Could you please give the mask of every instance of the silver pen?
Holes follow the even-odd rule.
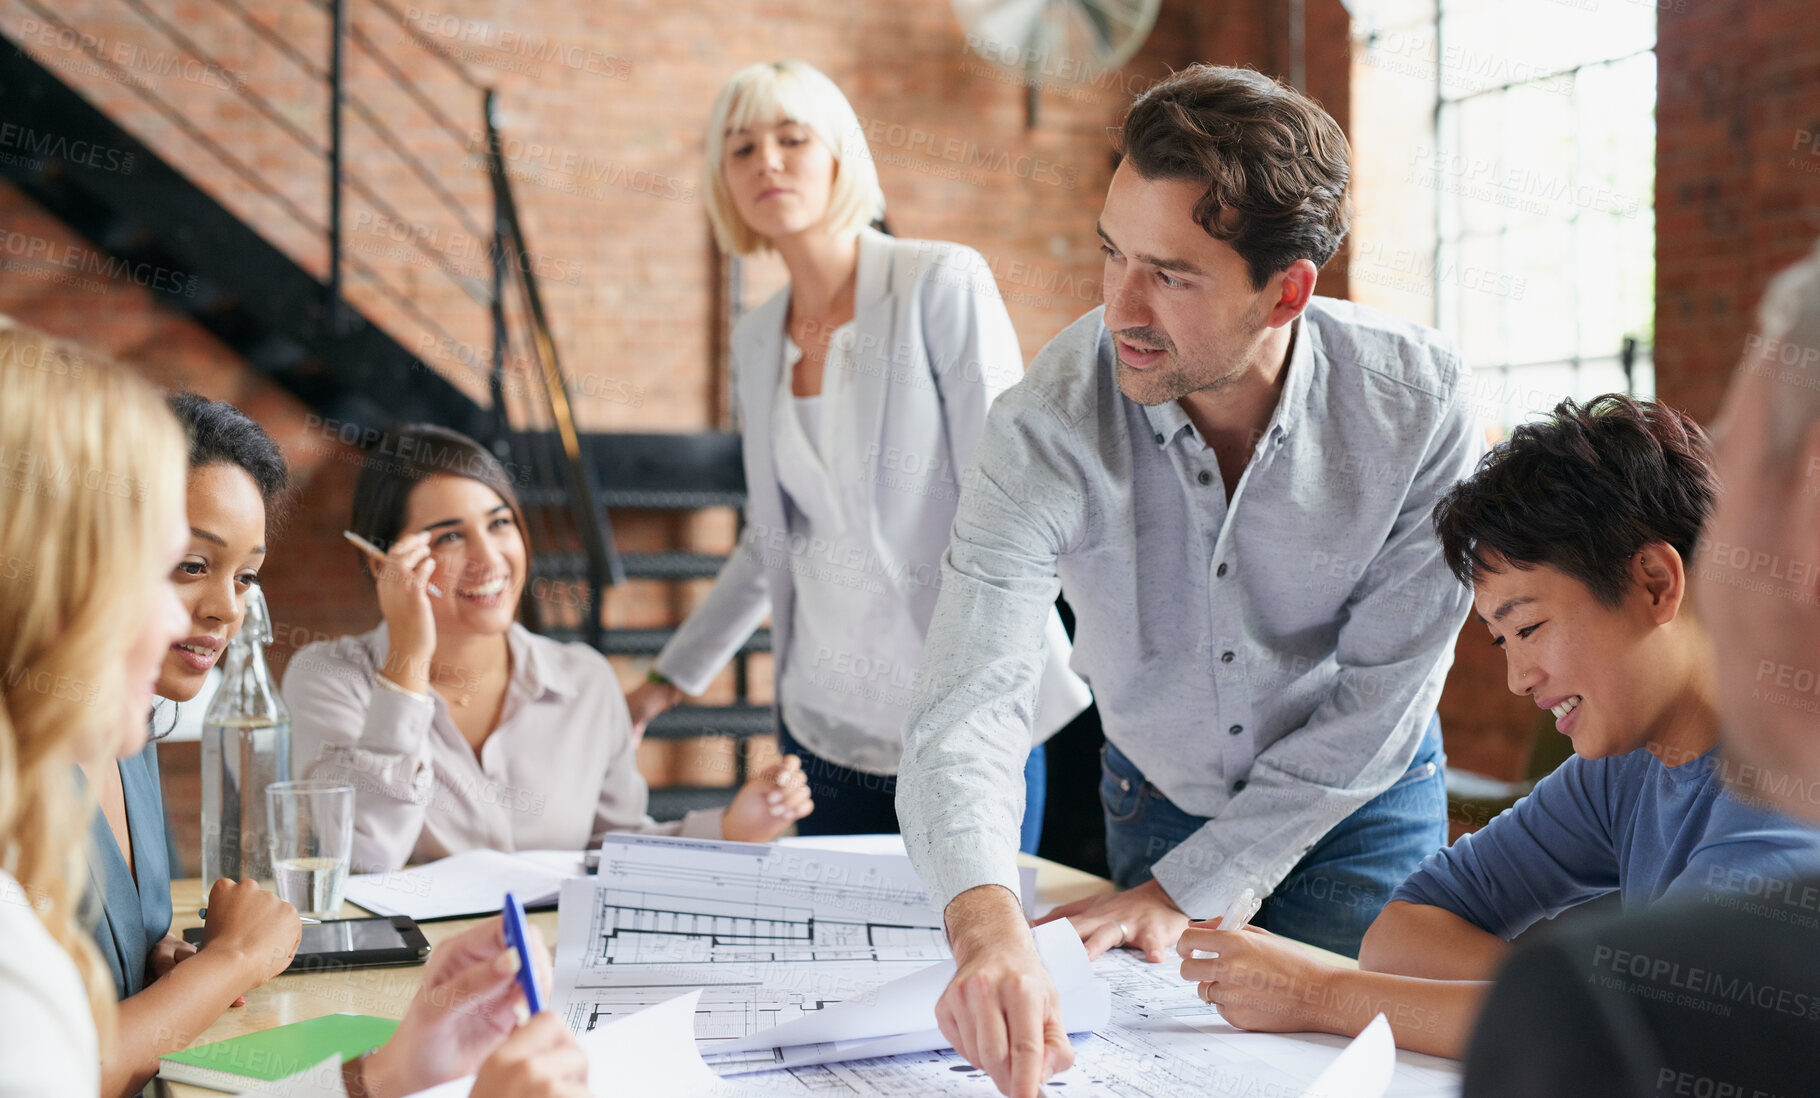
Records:
[[[377,557],[382,563],[388,559],[388,554],[372,542],[349,530],[343,530],[343,536],[357,547],[370,554]],[[427,588],[431,595],[441,598],[444,593],[441,588],[432,583],[427,583]]]
[[[1205,929],[1215,929],[1223,931],[1244,929],[1261,907],[1261,901],[1257,896],[1255,889],[1247,887],[1235,898],[1221,917],[1217,927],[1209,927],[1205,923],[1197,925]],[[1204,959],[1218,957],[1218,953],[1208,950],[1194,949],[1190,951],[1190,959]]]

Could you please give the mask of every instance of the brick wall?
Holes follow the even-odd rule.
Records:
[[[458,56],[474,81],[499,86],[507,157],[583,429],[688,430],[716,426],[723,378],[713,363],[712,248],[698,197],[703,123],[716,87],[736,67],[791,54],[821,66],[846,90],[867,127],[897,233],[965,241],[980,250],[998,278],[1027,355],[1098,299],[1099,256],[1091,229],[1111,167],[1105,132],[1135,92],[1166,71],[1196,60],[1247,62],[1286,72],[1289,38],[1275,5],[1167,5],[1145,48],[1127,68],[1042,92],[1036,129],[1026,131],[1021,76],[973,54],[947,5],[746,5],[591,6],[453,1],[401,7],[409,27],[388,20],[376,5],[354,4],[346,225],[348,298],[481,403],[486,317],[460,284],[483,276],[487,189],[477,164],[479,93],[420,43],[427,40]],[[312,5],[250,2],[244,22],[224,8],[170,1],[145,5],[149,18],[116,0],[14,1],[0,8],[0,27],[316,275],[325,273],[326,15]],[[354,456],[331,439],[305,435],[299,408],[254,379],[236,376],[229,354],[193,326],[160,314],[131,285],[60,292],[10,271],[0,275],[0,296],[25,320],[88,339],[213,396],[244,400],[280,435],[308,487],[287,545],[270,565],[278,607],[292,581],[300,593],[341,590],[353,580],[351,557],[332,542],[346,508]],[[1308,65],[1312,90],[1345,120],[1345,13],[1330,0],[1309,3]],[[693,524],[628,514],[620,532],[629,546],[725,541],[732,529],[724,516]],[[639,584],[613,594],[615,624],[659,624],[685,609],[693,597]],[[340,632],[372,622],[362,598],[296,601],[298,635]],[[748,269],[749,304],[780,284],[779,265],[760,261]],[[386,76],[380,57],[400,68],[443,117],[431,114]],[[54,238],[60,232],[16,194],[4,206]],[[1344,294],[1343,264],[1323,275],[1323,292]]]
[[[897,234],[962,241],[982,252],[998,281],[1028,357],[1069,321],[1098,304],[1099,255],[1093,227],[1112,168],[1106,131],[1136,93],[1167,72],[1196,61],[1243,63],[1286,76],[1292,50],[1284,6],[1265,0],[1216,5],[1166,0],[1148,43],[1125,68],[1043,88],[1036,128],[1026,130],[1022,76],[973,54],[948,4],[709,3],[578,5],[538,0],[439,0],[398,6],[410,26],[399,26],[374,3],[354,3],[347,144],[352,173],[345,220],[348,299],[482,404],[487,319],[462,284],[484,277],[488,191],[478,163],[479,83],[499,88],[506,157],[583,429],[681,432],[721,425],[723,376],[714,355],[716,261],[699,198],[703,127],[714,92],[729,73],[750,62],[797,55],[824,69],[846,91],[866,126]],[[226,6],[175,0],[129,6],[117,0],[3,0],[0,28],[315,275],[326,272],[326,15],[317,5],[246,0],[244,22]],[[340,537],[360,456],[311,423],[306,408],[243,366],[197,325],[159,309],[143,288],[119,281],[60,287],[28,271],[0,270],[0,309],[133,362],[155,380],[237,402],[277,436],[302,485],[298,508],[264,574],[280,628],[275,663],[309,640],[370,627],[378,617]],[[1346,125],[1351,96],[1346,15],[1337,0],[1308,0],[1304,50],[1308,90]],[[725,549],[733,534],[731,515],[670,516],[632,513],[615,516],[622,547]],[[665,625],[688,611],[707,586],[634,583],[609,596],[613,625]],[[0,223],[64,245],[86,246],[16,191],[0,184]],[[746,304],[755,304],[782,282],[778,263],[748,264]],[[653,750],[643,761],[653,776],[698,780],[682,761]],[[1321,273],[1321,293],[1346,296],[1347,264],[1338,260]],[[386,76],[385,62],[403,70],[435,115]],[[424,40],[458,56],[469,78],[435,58]],[[762,700],[769,669],[758,660],[754,677]]]
[[[1671,0],[1660,14],[1656,216],[1657,239],[1656,369],[1659,396],[1708,421],[1754,322],[1755,306],[1769,277],[1805,252],[1820,233],[1820,23],[1812,4],[1796,0],[1734,0],[1700,3]]]

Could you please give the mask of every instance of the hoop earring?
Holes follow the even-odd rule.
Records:
[[[178,703],[161,697],[155,700],[152,711],[148,718],[148,741],[154,743],[167,738],[173,733],[180,722],[181,715]],[[157,716],[167,702],[171,713],[171,719],[168,727],[161,731],[156,728]]]

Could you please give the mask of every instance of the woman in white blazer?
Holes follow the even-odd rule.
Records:
[[[716,97],[707,136],[706,203],[720,245],[736,255],[775,248],[788,268],[791,284],[741,320],[731,342],[748,493],[746,530],[708,597],[660,653],[648,682],[629,698],[637,728],[686,694],[700,694],[768,614],[772,623],[778,726],[782,750],[801,756],[817,809],[797,825],[804,833],[896,832],[895,781],[912,684],[936,598],[955,509],[992,400],[1023,373],[1018,342],[987,265],[963,245],[893,238],[866,226],[883,213],[883,200],[859,121],[838,87],[812,66],[792,60],[751,66],[734,75]],[[1056,615],[1039,658],[1046,663],[1027,782],[1023,846],[1033,851],[1040,831],[1045,773],[1041,742],[1088,705],[1087,686],[1066,669],[1070,645]]]

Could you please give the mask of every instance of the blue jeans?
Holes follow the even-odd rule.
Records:
[[[900,828],[895,809],[896,775],[879,776],[841,767],[818,756],[794,739],[779,719],[779,749],[784,755],[794,754],[800,757],[816,807],[812,813],[795,824],[799,835],[898,833]],[[1036,745],[1028,756],[1024,770],[1026,800],[1020,835],[1020,851],[1035,854],[1040,840],[1046,797],[1046,756],[1043,745]]]
[[[1409,770],[1388,789],[1334,826],[1301,860],[1267,898],[1254,922],[1275,933],[1349,956],[1356,956],[1361,938],[1397,886],[1430,854],[1447,846],[1445,763],[1438,718],[1433,716]],[[1131,888],[1151,878],[1151,866],[1209,820],[1186,813],[1171,802],[1110,742],[1103,749],[1100,794],[1105,813],[1108,857],[1114,882],[1121,888]]]

